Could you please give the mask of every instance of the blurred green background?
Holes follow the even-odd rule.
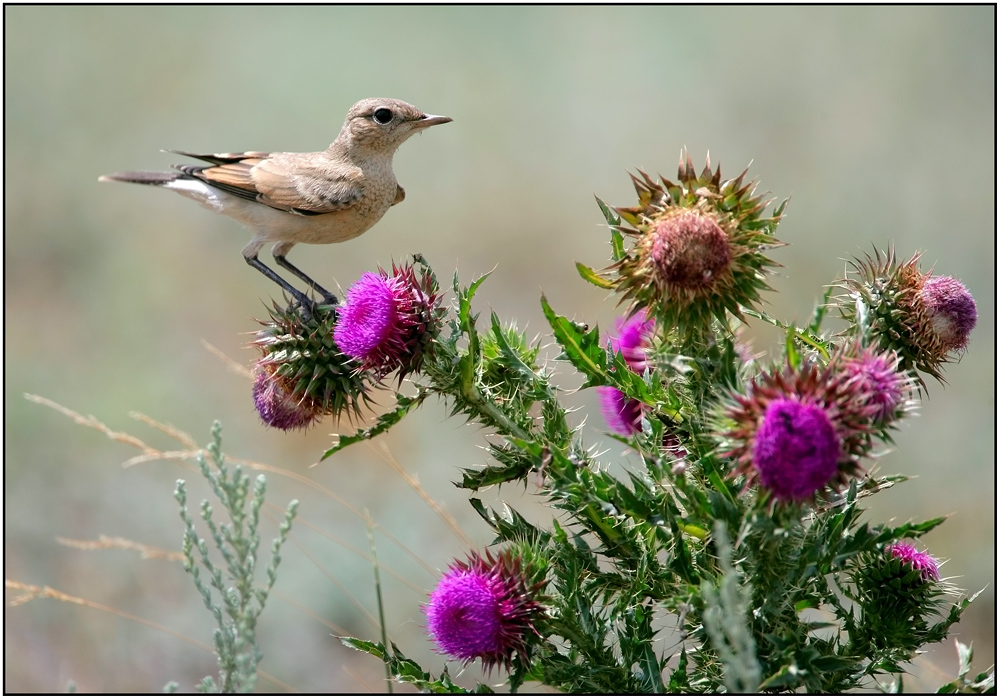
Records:
[[[731,177],[750,163],[764,190],[792,198],[774,257],[782,263],[766,310],[780,318],[804,320],[826,284],[844,273],[845,259],[893,242],[902,257],[924,249],[923,266],[962,279],[978,301],[979,321],[967,353],[898,435],[898,449],[880,460],[880,470],[920,476],[870,501],[873,520],[952,517],[924,542],[962,589],[989,587],[968,611],[957,638],[975,643],[977,671],[993,663],[995,627],[995,8],[353,7],[5,7],[5,14],[5,575],[11,579],[52,588],[138,615],[210,644],[212,622],[181,565],[122,551],[81,551],[59,545],[55,536],[94,540],[103,533],[177,551],[182,531],[172,494],[176,478],[187,478],[193,503],[206,494],[200,476],[178,462],[120,465],[138,453],[23,397],[26,392],[45,396],[164,449],[180,448],[173,440],[128,415],[135,410],[190,433],[204,445],[213,418],[223,421],[224,450],[311,479],[371,516],[425,564],[378,535],[389,635],[409,654],[437,673],[444,662],[425,638],[419,606],[440,570],[467,547],[392,469],[385,448],[453,515],[474,546],[492,539],[453,482],[462,468],[485,462],[484,435],[433,403],[407,419],[374,449],[358,445],[312,468],[336,426],[287,435],[263,428],[253,410],[249,383],[203,346],[203,339],[247,367],[256,356],[245,345],[276,288],[242,261],[247,231],[173,194],[136,186],[97,184],[98,175],[124,169],[163,169],[180,158],[159,150],[320,150],[335,138],[347,109],[363,96],[394,96],[456,121],[405,143],[394,163],[408,198],[362,238],[340,245],[296,248],[290,258],[322,282],[347,287],[364,272],[421,251],[446,281],[457,266],[464,283],[497,265],[477,297],[478,307],[544,335],[541,291],[559,312],[607,329],[615,316],[614,302],[576,276],[573,260],[601,267],[610,253],[594,195],[619,206],[635,201],[626,171],[640,167],[672,177],[682,145],[701,163],[707,150]],[[269,501],[282,507],[293,497],[303,501],[276,590],[259,625],[264,670],[300,692],[384,690],[379,663],[342,647],[322,618],[366,639],[379,634],[355,604],[375,613],[371,564],[324,533],[367,552],[364,521],[317,488],[278,474],[269,476]],[[41,599],[5,613],[5,690],[57,693],[73,679],[82,692],[151,692],[176,679],[186,691],[215,668],[212,654],[160,631],[90,608]],[[915,664],[911,691],[936,688],[956,672],[955,647],[947,641]],[[543,523],[549,518],[531,484],[485,493],[490,505],[504,500]],[[604,439],[593,391],[569,394],[589,440]],[[777,335],[754,325],[755,350],[780,352]],[[604,438],[607,462],[622,463],[619,446]],[[560,367],[559,383],[573,389],[580,378]],[[471,667],[458,680],[467,685],[481,675]]]

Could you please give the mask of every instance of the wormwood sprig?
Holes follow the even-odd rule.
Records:
[[[295,500],[290,503],[271,547],[271,557],[265,572],[266,583],[261,585],[254,582],[260,538],[258,529],[260,509],[265,500],[266,478],[259,474],[250,491],[250,479],[239,464],[230,472],[221,449],[221,424],[215,421],[212,430],[212,441],[207,450],[212,466],[201,452],[197,457],[198,466],[230,519],[228,523],[217,524],[213,517],[213,509],[206,499],[201,504],[200,513],[225,564],[221,567],[215,564],[210,556],[208,543],[198,535],[192,516],[188,512],[185,480],[178,480],[175,493],[185,527],[183,542],[184,565],[218,626],[214,634],[214,645],[219,667],[218,679],[208,676],[196,688],[203,693],[252,692],[255,685],[257,668],[262,656],[256,637],[256,624],[277,577],[277,568],[281,561],[280,550],[286,539],[298,506]],[[201,568],[207,572],[208,580],[202,579]],[[214,589],[220,601],[215,601]]]

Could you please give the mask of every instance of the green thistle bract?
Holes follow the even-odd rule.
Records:
[[[264,326],[252,344],[260,350],[263,356],[257,363],[258,371],[266,371],[289,397],[314,414],[338,416],[346,410],[359,414],[362,400],[367,402],[368,396],[365,389],[365,375],[360,372],[360,364],[342,353],[333,339],[333,329],[337,319],[336,309],[331,306],[318,305],[310,318],[305,319],[295,303],[283,308],[274,302],[269,321],[260,321]]]
[[[634,245],[602,273],[624,300],[631,300],[631,313],[644,309],[665,328],[677,328],[686,336],[707,329],[714,318],[726,325],[728,312],[742,319],[741,306],[749,307],[760,300],[760,290],[770,289],[765,280],[765,268],[777,266],[763,251],[783,244],[773,236],[787,200],[765,217],[763,212],[771,202],[754,195],[756,180],[744,184],[746,170],[733,180],[722,181],[720,168],[713,172],[709,160],[699,176],[686,151],[682,152],[676,184],[662,177],[658,183],[643,172],[631,177],[639,197],[639,206],[613,208],[630,226],[613,226],[618,232],[634,240]]]

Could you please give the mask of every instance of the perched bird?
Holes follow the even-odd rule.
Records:
[[[411,105],[395,99],[370,98],[359,101],[349,110],[339,135],[326,151],[307,153],[272,153],[252,151],[238,153],[200,154],[165,150],[204,161],[210,165],[174,165],[175,172],[122,172],[100,177],[99,181],[118,181],[160,186],[191,198],[208,208],[226,215],[250,227],[255,235],[242,251],[246,261],[293,296],[306,312],[311,312],[312,301],[257,258],[262,246],[271,242],[274,260],[323,296],[327,303],[336,303],[336,298],[285,258],[296,243],[325,244],[345,241],[363,234],[382,218],[390,207],[404,200],[405,192],[397,182],[392,167],[393,154],[406,139],[427,127],[452,121],[450,117],[428,115]]]

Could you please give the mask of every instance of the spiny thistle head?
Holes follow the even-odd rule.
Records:
[[[921,271],[918,265],[920,253],[916,253],[907,262],[897,263],[893,250],[884,254],[877,250],[874,255],[852,261],[849,273],[838,285],[847,292],[837,300],[841,315],[851,323],[849,333],[866,339],[882,348],[895,350],[903,370],[916,369],[942,381],[942,369],[953,353],[964,349],[977,318],[975,302],[963,284],[950,277],[932,276]]]
[[[378,273],[366,273],[347,291],[345,303],[339,310],[339,316],[333,336],[344,352],[359,361],[363,369],[371,372],[377,381],[394,371],[398,371],[399,381],[408,373],[419,370],[427,347],[437,331],[443,314],[436,280],[429,268],[423,265],[419,274],[411,263],[400,267],[393,264],[391,275],[379,267]]]
[[[533,581],[518,555],[508,549],[495,558],[487,551],[485,557],[473,552],[465,562],[455,560],[439,582],[425,608],[429,632],[441,653],[467,664],[479,659],[487,672],[500,665],[509,670],[515,653],[524,658],[532,641],[539,636],[535,624],[545,612],[538,598],[545,581]]]
[[[281,306],[274,302],[269,321],[262,321],[263,327],[253,344],[263,353],[255,368],[254,400],[259,413],[266,424],[284,429],[305,427],[323,415],[338,416],[346,410],[359,413],[361,400],[367,401],[363,374],[359,374],[359,365],[340,351],[334,341],[332,331],[337,318],[335,308],[319,304],[309,318],[304,318],[296,304]]]
[[[626,300],[631,300],[632,310],[644,309],[666,329],[678,328],[684,336],[707,328],[714,318],[725,324],[727,312],[742,318],[740,306],[751,306],[760,300],[760,291],[769,288],[764,277],[767,268],[777,265],[765,255],[765,250],[782,244],[773,236],[785,204],[778,205],[767,218],[762,214],[770,202],[754,194],[755,182],[744,183],[746,170],[735,179],[723,181],[718,167],[713,174],[709,160],[701,174],[697,174],[688,154],[682,151],[676,184],[662,177],[658,183],[642,171],[632,179],[639,197],[639,206],[614,209],[630,226],[612,226],[635,243],[604,271],[605,280]]]
[[[898,370],[898,358],[892,350],[880,352],[873,348],[855,346],[837,359],[841,382],[852,386],[859,393],[868,397],[860,399],[874,406],[872,420],[877,425],[887,425],[902,417],[907,406],[907,399],[914,387],[914,383],[906,373]]]
[[[797,369],[789,367],[773,370],[752,381],[743,395],[732,396],[724,411],[729,425],[722,431],[722,439],[728,450],[722,456],[736,460],[731,477],[746,476],[746,489],[758,483],[767,489],[773,501],[812,501],[828,486],[839,488],[862,471],[859,459],[869,453],[872,445],[873,415],[878,408],[869,401],[870,395],[844,382],[832,362],[826,369],[808,363]]]

